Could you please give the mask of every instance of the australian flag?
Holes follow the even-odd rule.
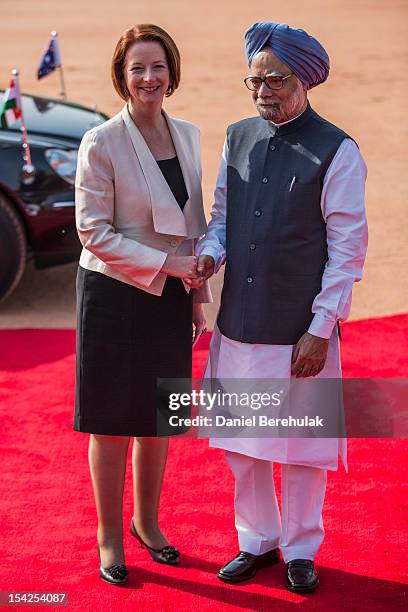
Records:
[[[37,78],[40,79],[46,76],[54,70],[61,65],[60,51],[59,48],[58,39],[56,36],[52,36],[49,45],[44,54],[39,65],[37,73]]]

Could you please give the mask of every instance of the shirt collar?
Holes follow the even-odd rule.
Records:
[[[299,128],[309,119],[313,112],[313,111],[308,101],[305,110],[301,113],[288,121],[278,124],[276,124],[271,121],[267,121],[270,130],[273,136],[281,136],[293,132]]]

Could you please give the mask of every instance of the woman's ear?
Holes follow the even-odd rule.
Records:
[[[130,93],[127,87],[126,82],[123,76],[122,79],[122,89],[126,97],[130,98]]]

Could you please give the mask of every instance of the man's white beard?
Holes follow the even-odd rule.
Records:
[[[301,88],[291,96],[289,100],[287,100],[284,106],[281,102],[275,102],[272,106],[267,108],[259,106],[257,100],[256,105],[257,109],[262,118],[277,124],[286,122],[299,115],[304,104],[303,91]]]
[[[277,103],[270,107],[266,108],[258,105],[258,102],[256,105],[259,113],[263,119],[276,123],[280,123],[286,120],[285,119],[281,119],[282,115],[282,110],[281,105]]]

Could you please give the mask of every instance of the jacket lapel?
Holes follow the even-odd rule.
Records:
[[[163,113],[166,119],[183,175],[187,191],[189,197],[183,209],[183,213],[186,221],[187,231],[188,237],[197,237],[202,235],[207,231],[207,226],[203,208],[201,178],[197,169],[196,161],[197,155],[194,155],[194,147],[198,145],[192,139],[188,131],[184,135],[181,131],[183,124],[175,122],[164,110]]]
[[[137,156],[149,189],[151,201],[153,222],[155,231],[159,233],[181,236],[188,236],[186,220],[182,210],[180,208],[158,165],[144,139],[131,118],[127,105],[125,105],[121,113],[124,122],[128,130],[135,152]],[[186,181],[186,186],[188,191],[188,172],[184,173],[183,166],[182,168],[184,177]],[[176,143],[174,143],[178,156],[182,146],[177,147]]]

